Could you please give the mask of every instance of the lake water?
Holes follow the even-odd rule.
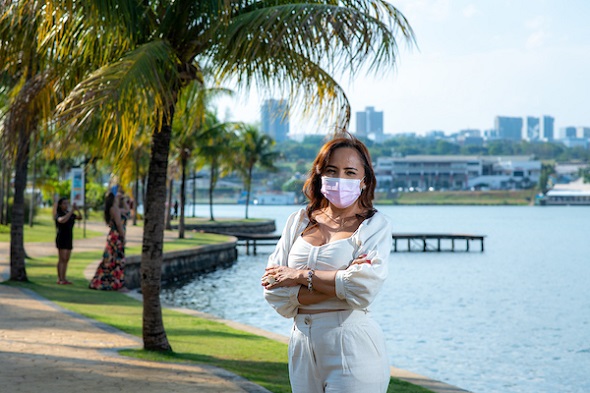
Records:
[[[479,252],[479,242],[472,242],[471,252],[391,253],[389,261],[389,276],[380,295],[370,309],[385,332],[391,364],[478,393],[588,393],[590,387],[590,207],[534,207],[376,206],[393,219],[395,232],[436,232],[485,234],[485,252]],[[289,336],[291,321],[281,317],[263,300],[260,279],[272,247],[261,247],[257,256],[247,256],[240,246],[238,261],[233,267],[206,274],[180,286],[165,289],[161,295],[164,302],[195,309]],[[273,218],[281,230],[288,215],[298,208],[293,206],[250,206],[250,217]],[[216,217],[244,217],[244,206],[215,206]],[[199,205],[196,214],[207,216],[208,206]],[[456,241],[456,249],[464,250],[464,241]]]

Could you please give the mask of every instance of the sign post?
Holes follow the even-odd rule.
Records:
[[[85,211],[85,197],[84,176],[84,172],[83,168],[79,167],[75,167],[71,169],[71,191],[70,200],[73,206],[74,204]],[[86,219],[85,214],[83,214],[84,226],[84,237],[86,237],[85,228],[86,230]]]

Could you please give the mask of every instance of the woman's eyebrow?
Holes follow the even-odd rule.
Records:
[[[327,164],[326,169],[338,169],[338,167],[334,165],[328,165]],[[355,170],[355,171],[359,169],[355,167],[345,167],[342,169],[347,170]]]

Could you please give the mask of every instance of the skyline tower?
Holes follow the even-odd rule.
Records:
[[[263,102],[261,109],[261,124],[262,132],[272,138],[277,142],[282,142],[286,140],[289,133],[289,106],[286,100],[282,99],[278,100],[274,99],[268,99]]]
[[[496,116],[495,121],[495,128],[498,139],[521,140],[522,135],[523,123],[523,118],[517,117]]]
[[[373,134],[375,142],[379,142],[383,140],[383,134],[384,130],[383,123],[383,111],[375,111],[374,107],[370,106],[365,108],[365,111],[356,112],[356,136],[361,137],[368,138],[369,134]]]

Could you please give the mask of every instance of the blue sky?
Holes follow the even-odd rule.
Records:
[[[495,115],[532,116],[549,115],[555,117],[555,126],[590,126],[590,0],[399,0],[392,2],[408,19],[416,34],[417,48],[410,49],[404,44],[400,45],[399,61],[395,71],[382,76],[368,75],[358,76],[352,83],[344,76],[337,78],[346,90],[353,109],[351,131],[355,130],[355,112],[371,106],[384,113],[385,133],[415,132],[421,134],[433,130],[441,130],[450,133],[469,128],[485,130],[493,127]],[[252,122],[259,120],[260,96],[253,91],[247,98],[238,99],[231,107],[232,119]],[[297,114],[290,120],[293,133],[322,133],[321,128],[304,121]]]

